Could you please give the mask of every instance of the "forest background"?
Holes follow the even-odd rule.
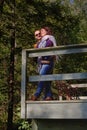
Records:
[[[26,123],[25,121],[21,119],[20,114],[21,105],[20,107],[21,94],[20,89],[21,91],[21,53],[22,49],[33,48],[34,43],[36,42],[34,38],[34,32],[35,30],[40,28],[43,26],[48,26],[53,30],[55,38],[56,38],[57,42],[57,46],[63,45],[80,44],[87,44],[87,1],[85,0],[0,0],[0,129],[7,130],[5,129],[9,130],[9,126],[16,130],[16,127],[20,129],[24,126],[26,130],[29,130],[30,128]],[[60,57],[60,61],[56,64],[55,69],[55,73],[70,72],[85,72],[87,69],[87,55],[82,55],[78,54],[80,55],[73,55],[65,57],[64,56]],[[33,73],[34,73],[33,69],[35,68],[31,66],[29,67],[32,74]],[[32,60],[32,64],[35,64],[34,61]],[[12,61],[13,59],[14,63]]]

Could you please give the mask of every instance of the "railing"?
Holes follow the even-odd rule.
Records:
[[[28,105],[29,102],[26,102],[26,85],[27,79],[26,81],[27,67],[27,58],[34,57],[49,55],[62,55],[80,53],[87,53],[87,44],[78,44],[80,45],[75,45],[61,46],[48,48],[36,49],[24,49],[22,52],[22,72],[21,87],[21,117],[24,118],[28,118],[30,117],[27,116],[31,116],[30,118],[32,118],[33,117],[34,119],[34,116],[29,115],[28,112],[30,112],[29,109],[30,109]],[[44,75],[40,76],[42,75],[38,75],[30,76],[29,74],[28,82],[45,81],[43,80],[47,81],[60,80],[72,80],[87,79],[87,72],[82,72],[80,73],[72,73],[60,74]],[[40,117],[39,115],[38,119]]]

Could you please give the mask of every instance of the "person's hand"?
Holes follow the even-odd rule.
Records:
[[[37,44],[38,43],[34,44],[34,48],[37,48]]]

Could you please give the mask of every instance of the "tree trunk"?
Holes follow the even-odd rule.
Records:
[[[12,32],[11,39],[11,48],[10,59],[10,63],[9,76],[9,84],[8,97],[8,117],[7,130],[11,130],[10,129],[12,130],[13,124],[13,110],[14,96],[14,56],[15,42],[15,32]]]
[[[9,85],[8,92],[8,115],[7,126],[7,130],[13,130],[13,112],[14,98],[14,64],[15,50],[15,0],[13,0],[13,10],[12,8],[13,20],[12,18],[13,24],[11,30],[11,34],[10,39],[11,39],[10,43],[11,45],[10,60],[9,74],[9,78],[8,87]]]

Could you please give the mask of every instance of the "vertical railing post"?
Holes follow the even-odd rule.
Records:
[[[22,53],[22,73],[21,86],[21,116],[22,118],[26,118],[26,102],[25,104],[26,96],[26,61],[27,55],[26,54],[26,50],[23,50]]]

